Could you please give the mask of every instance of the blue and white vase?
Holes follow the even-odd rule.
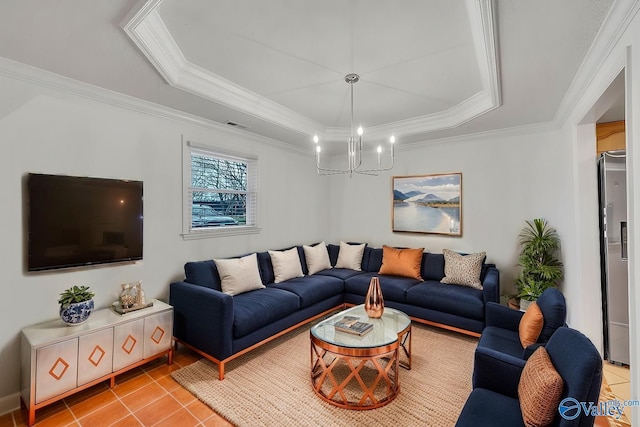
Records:
[[[74,326],[79,325],[85,323],[88,319],[94,308],[94,302],[92,298],[91,300],[75,303],[71,303],[60,307],[60,317],[66,324],[70,326]]]

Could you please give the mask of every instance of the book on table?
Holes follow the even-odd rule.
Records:
[[[359,317],[353,316],[344,316],[343,318],[334,324],[335,329],[338,331],[349,333],[361,336],[366,334],[373,329],[373,324],[360,321]]]

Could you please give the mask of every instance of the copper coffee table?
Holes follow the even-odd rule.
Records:
[[[359,305],[336,314],[312,327],[310,332],[311,346],[311,379],[315,393],[324,400],[338,407],[361,410],[377,408],[391,402],[399,393],[399,365],[409,370],[411,366],[411,319],[401,311],[386,307],[382,319],[370,319],[364,311],[364,305]],[[360,321],[374,324],[373,330],[363,336],[338,331],[332,326],[346,315],[359,317]]]

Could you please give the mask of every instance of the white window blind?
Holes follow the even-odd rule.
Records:
[[[183,225],[183,237],[188,238],[196,238],[225,235],[252,233],[258,232],[257,223],[257,158],[219,151],[191,142],[183,144],[183,190],[184,194]]]

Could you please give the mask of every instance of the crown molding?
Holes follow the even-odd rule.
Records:
[[[469,13],[470,22],[470,26],[473,38],[482,80],[482,86],[489,100],[489,105],[495,108],[501,105],[501,96],[499,66],[499,61],[497,51],[497,39],[495,27],[494,4],[494,0],[467,0],[467,9]]]
[[[498,107],[487,93],[483,91],[476,94],[459,104],[446,111],[416,118],[398,121],[379,126],[369,127],[364,131],[367,138],[383,140],[392,135],[398,138],[454,128],[467,122]],[[350,130],[345,128],[329,128],[320,136],[323,140],[332,142],[343,141],[350,136]]]
[[[162,20],[157,10],[162,0],[148,0],[136,14],[122,25],[123,29],[167,82],[172,86],[271,123],[302,134],[311,134],[312,130],[322,128],[322,125],[281,105],[250,91],[187,60]]]
[[[123,109],[179,123],[185,125],[194,126],[224,132],[230,135],[241,136],[248,140],[260,143],[266,143],[274,147],[299,154],[309,154],[307,148],[291,144],[244,130],[230,127],[221,123],[155,103],[137,98],[118,92],[86,83],[32,66],[2,57],[0,57],[0,76],[6,77],[60,92]]]
[[[181,69],[178,77],[172,86],[240,111],[265,121],[299,133],[308,135],[312,133],[312,129],[322,128],[322,125],[301,114],[243,88],[235,83],[218,76],[203,68],[188,62]]]
[[[611,56],[615,47],[640,9],[640,0],[615,0],[577,72],[559,106],[554,117],[559,126],[563,126],[590,86],[598,72]]]
[[[433,139],[427,139],[416,142],[399,144],[396,148],[396,152],[409,151],[419,149],[423,149],[425,146],[430,145],[459,143],[476,142],[482,138],[486,139],[488,138],[492,139],[514,137],[525,135],[541,133],[559,132],[560,128],[555,121],[550,121],[546,122],[517,126],[499,129],[494,129],[490,130]]]
[[[123,27],[124,31],[144,54],[166,81],[174,86],[182,73],[182,69],[187,65],[187,61],[173,38],[168,36],[169,32],[156,9],[162,0],[149,0]]]
[[[191,93],[281,127],[305,135],[318,134],[324,141],[340,141],[350,134],[348,128],[329,128],[303,115],[270,100],[186,60],[179,47],[168,30],[157,10],[162,0],[148,0],[131,13],[121,25],[126,33],[156,68],[169,85]],[[458,126],[500,106],[501,100],[493,7],[493,0],[467,0],[466,5],[483,89],[479,92],[451,109],[441,112],[386,124],[367,129],[367,135],[374,138],[383,138],[392,133],[399,137],[446,129]]]

